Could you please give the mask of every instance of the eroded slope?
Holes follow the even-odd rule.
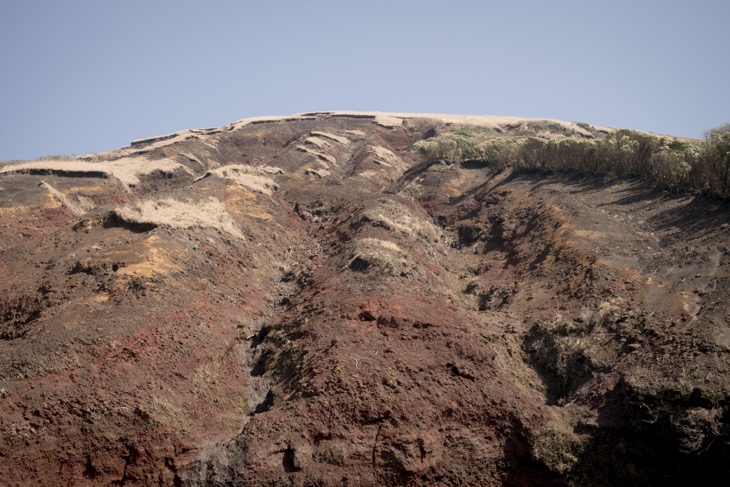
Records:
[[[421,162],[412,145],[453,123],[472,123],[507,136],[535,129],[535,122],[512,119],[456,120],[390,114],[326,113],[237,122],[221,129],[193,131],[135,142],[132,147],[80,161],[43,161],[5,167],[0,175],[0,271],[3,276],[0,304],[0,472],[10,485],[45,482],[79,485],[569,485],[664,484],[708,481],[726,474],[728,409],[728,215],[726,203],[702,198],[672,198],[638,181],[506,171],[493,161]],[[558,124],[584,138],[581,126]]]

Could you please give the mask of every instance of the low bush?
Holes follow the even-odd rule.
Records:
[[[647,178],[669,191],[682,192],[690,191],[703,192],[730,198],[730,123],[707,132],[705,141],[678,140],[632,130],[616,130],[604,136],[590,139],[568,135],[563,127],[559,129],[552,124],[542,127],[550,132],[526,136],[503,136],[487,128],[463,127],[449,127],[435,137],[417,142],[414,146],[424,161],[431,162],[439,160],[456,163],[472,160],[484,160],[501,169],[508,166],[518,169],[541,169],[557,171],[571,170],[586,173]],[[577,125],[596,134],[596,129],[586,124]]]

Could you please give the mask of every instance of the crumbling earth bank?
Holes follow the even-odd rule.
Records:
[[[638,181],[500,170],[488,163],[421,163],[411,144],[442,126],[444,122],[414,118],[404,125],[381,115],[323,113],[248,122],[147,140],[88,161],[59,161],[0,173],[0,273],[3,277],[0,307],[0,472],[8,485],[686,485],[712,485],[728,474],[728,237],[730,218],[726,203],[707,199],[670,197]]]

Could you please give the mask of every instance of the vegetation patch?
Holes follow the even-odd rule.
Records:
[[[57,199],[61,204],[77,217],[82,216],[86,211],[81,205],[70,201],[66,195],[54,188],[49,184],[42,180],[41,186],[45,188],[53,198]]]
[[[120,222],[129,224],[154,227],[161,226],[186,229],[195,228],[212,228],[240,239],[245,239],[235,222],[227,211],[225,205],[215,198],[211,197],[206,200],[195,202],[186,202],[168,198],[157,200],[147,200],[113,210],[111,216]]]
[[[489,161],[499,168],[511,167],[517,169],[540,169],[554,171],[575,171],[584,173],[645,178],[668,190],[676,192],[704,192],[726,197],[730,196],[730,123],[709,131],[704,141],[664,137],[639,131],[622,129],[604,133],[585,123],[567,124],[540,121],[528,123],[514,134],[507,136],[486,127],[450,125],[435,136],[418,141],[412,146],[424,162],[462,163],[471,160]]]
[[[388,275],[396,277],[410,277],[419,272],[418,266],[409,259],[407,253],[398,245],[390,241],[373,238],[364,238],[355,240],[351,256],[348,262],[349,269],[355,272],[367,272],[375,270],[379,275]]]
[[[390,168],[394,168],[405,171],[406,165],[401,158],[387,148],[381,146],[371,145],[368,148],[368,152],[374,156],[374,162],[380,165]]]
[[[153,160],[139,157],[135,158],[125,158],[113,161],[93,162],[74,159],[68,160],[51,159],[47,160],[28,161],[10,164],[0,167],[0,173],[21,172],[54,174],[63,175],[87,175],[91,177],[97,177],[103,175],[115,177],[127,187],[132,187],[140,183],[139,176],[160,172],[166,174],[172,174],[179,170],[190,171],[175,161],[168,159]]]
[[[438,242],[440,233],[437,227],[432,223],[418,216],[405,206],[391,199],[381,198],[374,205],[364,210],[361,215],[359,222],[381,227],[392,231],[397,232],[406,237],[423,239],[429,242]]]
[[[263,194],[271,195],[273,191],[278,190],[278,185],[271,177],[271,175],[284,173],[282,169],[264,166],[229,165],[208,172],[208,175],[213,175],[231,180],[244,187],[252,191]]]
[[[319,132],[315,131],[311,133],[312,135],[328,139],[339,143],[345,145],[349,144],[350,140],[344,137],[336,135],[331,133],[325,132]]]

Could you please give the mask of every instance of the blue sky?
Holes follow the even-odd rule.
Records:
[[[554,118],[701,138],[704,131],[730,121],[730,3],[726,0],[662,1],[644,0],[601,2],[587,0],[517,1],[310,1],[64,0],[2,0],[0,7],[0,160],[33,158],[54,154],[83,154],[123,147],[134,139],[190,128],[219,126],[241,118],[319,110],[355,110],[527,116]]]

